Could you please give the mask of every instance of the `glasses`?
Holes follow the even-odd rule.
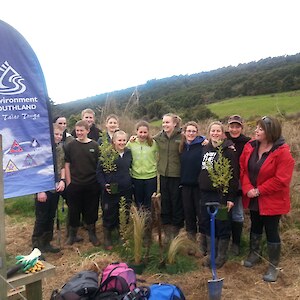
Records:
[[[264,116],[263,118],[262,116],[262,121],[266,124],[271,124],[271,122],[272,122],[270,118],[266,116]]]
[[[186,130],[186,133],[190,133],[194,134],[198,132],[195,130]]]

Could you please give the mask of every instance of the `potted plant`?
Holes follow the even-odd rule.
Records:
[[[230,162],[228,158],[224,157],[221,145],[217,148],[218,158],[216,161],[212,162],[210,161],[206,162],[206,165],[209,177],[212,182],[213,187],[215,187],[219,194],[220,198],[228,193],[229,183],[233,176],[233,171]],[[228,211],[226,206],[220,206],[217,213],[216,218],[220,220],[228,220]]]
[[[119,155],[118,153],[108,139],[106,132],[103,132],[102,137],[102,142],[100,146],[99,147],[99,159],[104,173],[107,175],[109,187],[111,191],[111,194],[115,194],[118,193],[118,184],[113,182],[111,182],[111,180],[113,173],[117,170],[116,161]]]

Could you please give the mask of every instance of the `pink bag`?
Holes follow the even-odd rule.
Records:
[[[102,292],[109,291],[115,291],[121,294],[134,290],[136,287],[136,275],[133,269],[129,268],[126,263],[120,263],[116,262],[108,265],[103,271],[99,290]]]

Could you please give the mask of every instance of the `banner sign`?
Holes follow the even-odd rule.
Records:
[[[34,52],[23,36],[12,27],[6,23],[0,20],[0,129],[0,133],[3,137],[3,164],[4,198],[8,198],[31,194],[43,191],[53,190],[55,186],[54,165],[52,142],[52,124],[49,113],[49,99],[42,69]]]

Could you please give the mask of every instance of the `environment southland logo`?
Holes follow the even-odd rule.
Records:
[[[24,78],[6,61],[0,66],[0,95],[15,95],[23,93],[26,89],[26,87],[23,82]]]

